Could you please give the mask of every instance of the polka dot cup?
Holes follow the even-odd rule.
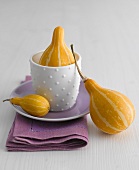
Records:
[[[76,67],[75,64],[67,65],[69,66],[54,67],[42,66],[38,64],[41,56],[43,52],[39,52],[31,57],[30,62],[31,70],[32,82],[33,88],[37,94],[41,95],[48,99],[50,103],[51,109],[49,110],[54,111],[63,111],[69,109],[74,106],[75,103],[79,92],[80,78]],[[77,53],[76,56],[79,67],[81,67],[81,58]]]

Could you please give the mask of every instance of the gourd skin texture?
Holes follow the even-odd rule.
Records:
[[[135,116],[135,112],[134,107],[131,101],[124,95],[116,91],[103,88],[97,84],[94,80],[90,79],[87,79],[85,82],[85,86],[87,90],[90,95],[90,114],[92,119],[96,126],[104,132],[110,134],[115,134],[120,132],[124,130],[129,127],[129,126],[133,121]]]
[[[45,50],[40,59],[39,64],[44,66],[48,66],[55,67],[64,66],[72,64],[75,62],[74,59],[74,58],[71,52],[67,46],[66,45],[64,41],[64,30],[63,28],[59,26],[54,29],[52,41],[48,48]]]
[[[21,108],[31,115],[41,117],[47,114],[50,108],[50,105],[48,101],[43,97],[39,95],[31,94],[26,96],[25,96],[22,98],[17,98],[19,97],[13,98],[12,99],[11,97],[10,102],[13,104],[21,106]]]

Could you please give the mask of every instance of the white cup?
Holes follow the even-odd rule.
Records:
[[[43,66],[38,64],[41,56],[42,56],[43,51],[37,53],[30,58],[30,62],[32,81],[32,85],[35,92],[35,93],[45,97],[50,103],[50,110],[53,111],[63,111],[69,109],[74,106],[75,103],[79,92],[80,78],[79,74],[75,65],[76,64],[66,65],[68,66],[55,67]],[[77,53],[75,54],[79,67],[81,67],[81,57]]]

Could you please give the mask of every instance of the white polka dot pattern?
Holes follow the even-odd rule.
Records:
[[[67,76],[64,74],[61,76],[64,78]]]
[[[35,62],[30,62],[31,66],[31,73],[33,82],[33,88],[37,94],[39,94],[47,98],[50,103],[51,107],[50,110],[53,111],[61,111],[66,110],[70,108],[75,104],[77,96],[78,96],[80,81],[80,77],[77,71],[75,64],[73,64],[69,66],[64,66],[56,68],[54,67],[41,66],[36,64],[33,63]],[[79,59],[78,63],[79,67],[81,65],[81,61]]]
[[[54,83],[57,85],[59,85],[59,82]]]
[[[58,68],[54,70],[57,72],[60,70]]]
[[[49,78],[52,79],[53,78],[52,75],[49,75]]]

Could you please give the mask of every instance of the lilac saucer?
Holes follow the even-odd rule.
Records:
[[[50,111],[48,114],[43,117],[38,117],[32,116],[30,115],[26,112],[20,107],[16,105],[13,105],[11,104],[15,111],[24,116],[30,118],[42,121],[49,121],[53,122],[60,121],[65,121],[75,119],[83,116],[89,113],[89,103],[90,101],[89,96],[84,86],[83,82],[81,82],[80,85],[79,91],[79,95],[78,95],[76,103],[71,109],[64,111],[58,112],[54,112]],[[32,88],[32,81],[28,81],[20,85],[15,89],[12,92],[10,96],[10,98],[17,97],[21,97],[29,94],[33,94],[35,93]]]

